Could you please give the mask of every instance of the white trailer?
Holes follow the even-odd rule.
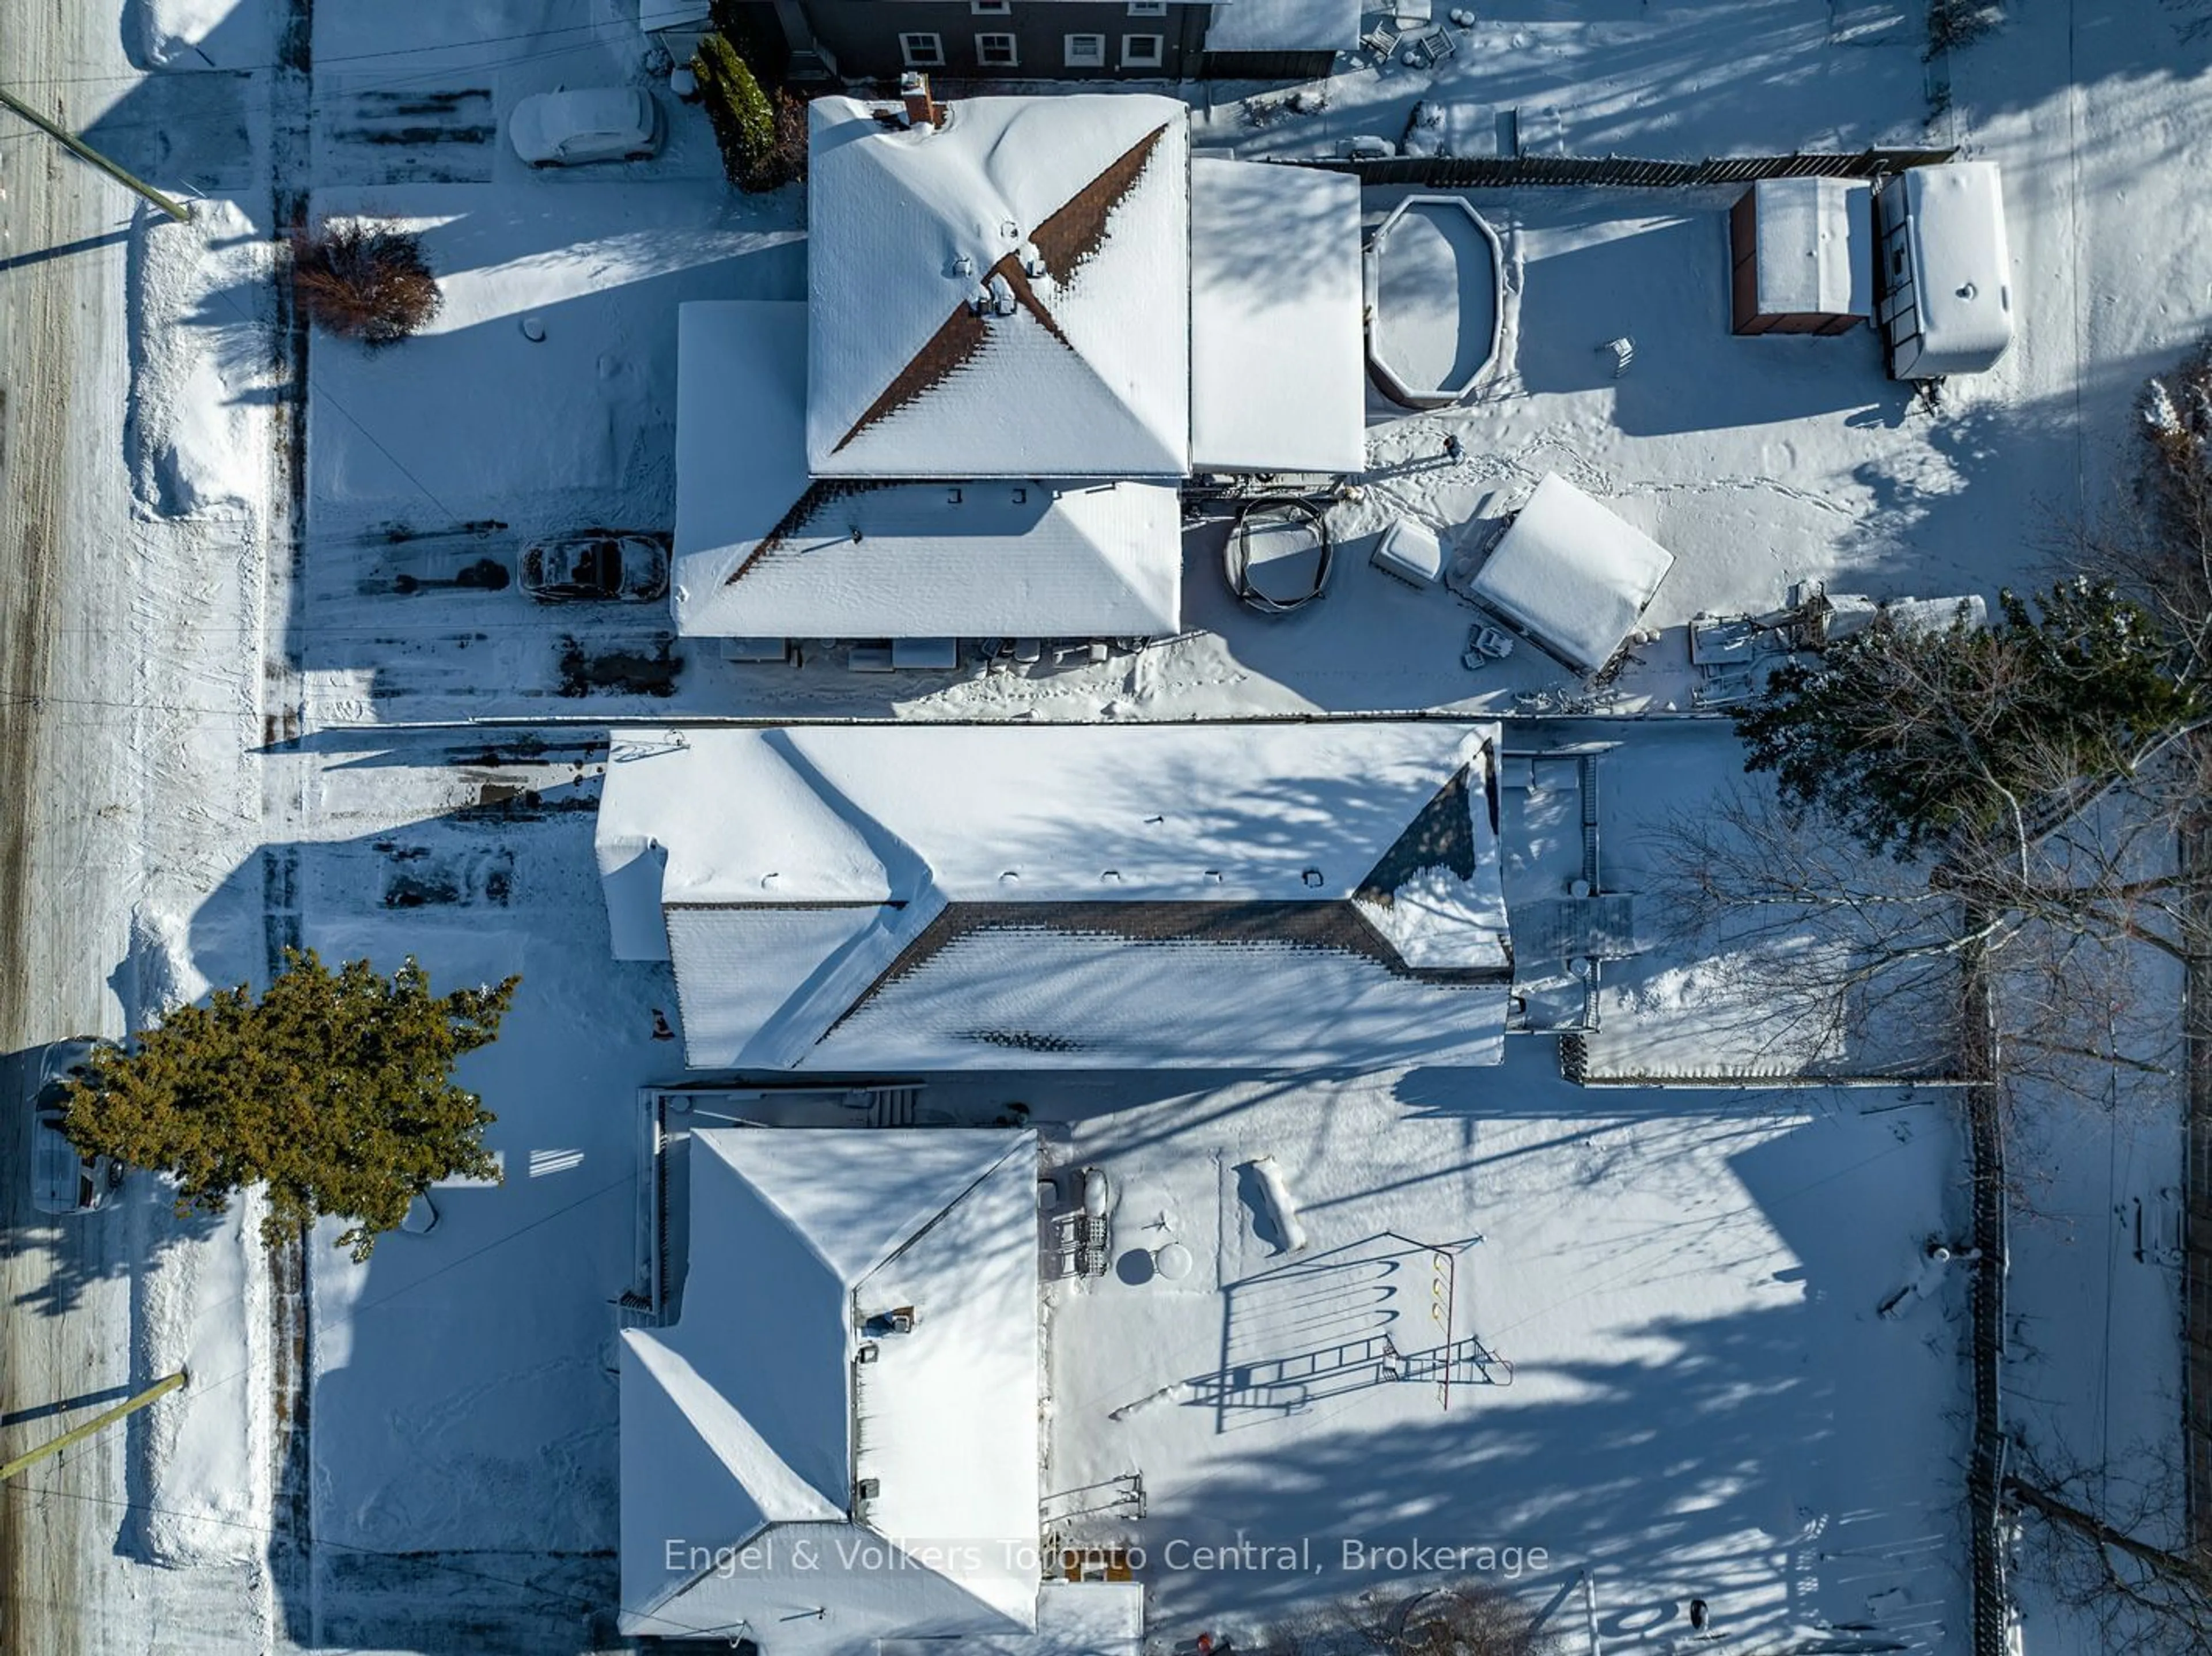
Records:
[[[1876,199],[1881,235],[1879,318],[1894,379],[1928,380],[1988,370],[2005,354],[2014,335],[2009,259],[1999,170],[1993,162],[1970,162],[1911,168],[1889,181]]]

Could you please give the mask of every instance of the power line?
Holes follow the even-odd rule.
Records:
[[[313,55],[309,66],[311,73],[331,65],[468,52],[473,48],[573,34],[598,36],[610,26],[588,22],[494,36],[475,36],[450,43],[388,48],[373,52]],[[15,83],[16,88],[87,85],[137,84],[163,73],[203,74],[210,71],[193,70],[167,70],[166,67],[94,75],[46,77]],[[280,61],[238,65],[214,64],[210,59],[214,74],[247,75],[290,69],[295,65]],[[436,72],[493,70],[517,61],[526,61],[532,53],[504,56],[494,63],[441,64]],[[602,41],[593,39],[556,49],[544,55],[577,51]],[[617,43],[610,39],[603,43],[611,47]]]

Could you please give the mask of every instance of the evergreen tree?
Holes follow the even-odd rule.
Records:
[[[1773,771],[1785,802],[1824,811],[1869,848],[1909,855],[1952,837],[2004,828],[2009,834],[2036,834],[2109,780],[2131,773],[2144,754],[2198,715],[2197,694],[2176,676],[2176,649],[2144,609],[2106,584],[2076,577],[2026,600],[2008,591],[2000,595],[1998,619],[1984,629],[1959,618],[1945,628],[1901,625],[1883,616],[1864,631],[1831,645],[1816,663],[1788,664],[1772,675],[1763,694],[1735,717],[1749,772]]]
[[[71,1086],[64,1131],[81,1152],[167,1173],[177,1183],[179,1210],[223,1211],[232,1193],[252,1183],[266,1184],[270,1204],[263,1234],[270,1245],[325,1214],[351,1222],[338,1240],[357,1262],[369,1258],[377,1235],[398,1228],[413,1200],[434,1181],[453,1176],[497,1180],[498,1165],[480,1138],[495,1117],[449,1077],[457,1059],[493,1040],[520,980],[434,996],[428,974],[411,957],[394,974],[380,975],[366,959],[329,970],[313,951],[286,950],[283,968],[257,1000],[245,986],[214,992],[206,1005],[180,1007],[129,1048],[102,1049],[88,1078]]]
[[[772,190],[788,181],[789,175],[778,159],[776,115],[767,94],[736,48],[720,33],[703,36],[691,63],[730,181],[751,192]]]

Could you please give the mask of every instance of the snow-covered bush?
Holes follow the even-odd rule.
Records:
[[[330,331],[374,347],[394,343],[416,332],[435,316],[442,305],[442,295],[415,233],[371,221],[325,220],[292,240],[293,281],[296,299],[314,322]]]

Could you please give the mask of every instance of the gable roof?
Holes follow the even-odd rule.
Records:
[[[705,906],[906,902],[932,886],[952,901],[1349,900],[1438,793],[1470,764],[1481,767],[1483,857],[1495,854],[1486,755],[1498,737],[1496,725],[1447,719],[1096,725],[894,723],[617,729],[597,823],[603,875],[629,860],[621,847],[656,840],[666,856],[661,888],[668,901]]]
[[[807,470],[817,477],[1177,476],[1188,470],[1188,112],[1179,101],[1147,94],[973,98],[949,103],[944,127],[902,129],[878,120],[872,105],[842,96],[817,100],[810,107]]]
[[[951,483],[809,479],[805,455],[806,307],[796,302],[735,301],[685,304],[679,318],[677,512],[672,608],[679,634],[714,637],[1152,636],[1180,628],[1182,529],[1178,489],[1170,483],[1029,476]]]
[[[778,1649],[847,1648],[879,1635],[1009,1631],[1034,1625],[1038,1467],[1034,1422],[1039,1392],[1033,1134],[993,1131],[696,1131],[689,1142],[690,1234],[680,1319],[665,1327],[626,1330],[622,1356],[623,1594],[625,1632],[711,1632],[781,1623],[795,1599],[811,1612],[797,1635],[779,1625]],[[912,1332],[874,1337],[876,1360],[857,1363],[860,1322],[907,1305],[918,1313]],[[698,1568],[687,1548],[732,1549],[750,1542],[758,1563],[729,1571]],[[793,1578],[790,1548],[806,1545],[821,1567]],[[860,1478],[877,1480],[874,1497],[854,1495]],[[855,1553],[855,1543],[876,1543],[874,1562]]]
[[[852,725],[616,732],[599,827],[599,862],[617,939],[645,939],[656,888],[692,1066],[764,1068],[993,1065],[1348,1067],[1415,1054],[1438,1061],[1494,1062],[1510,959],[1499,868],[1491,725],[1423,720],[1214,725]],[[840,820],[833,833],[787,831],[827,810]],[[1269,974],[1297,978],[1301,993],[1274,993]]]

